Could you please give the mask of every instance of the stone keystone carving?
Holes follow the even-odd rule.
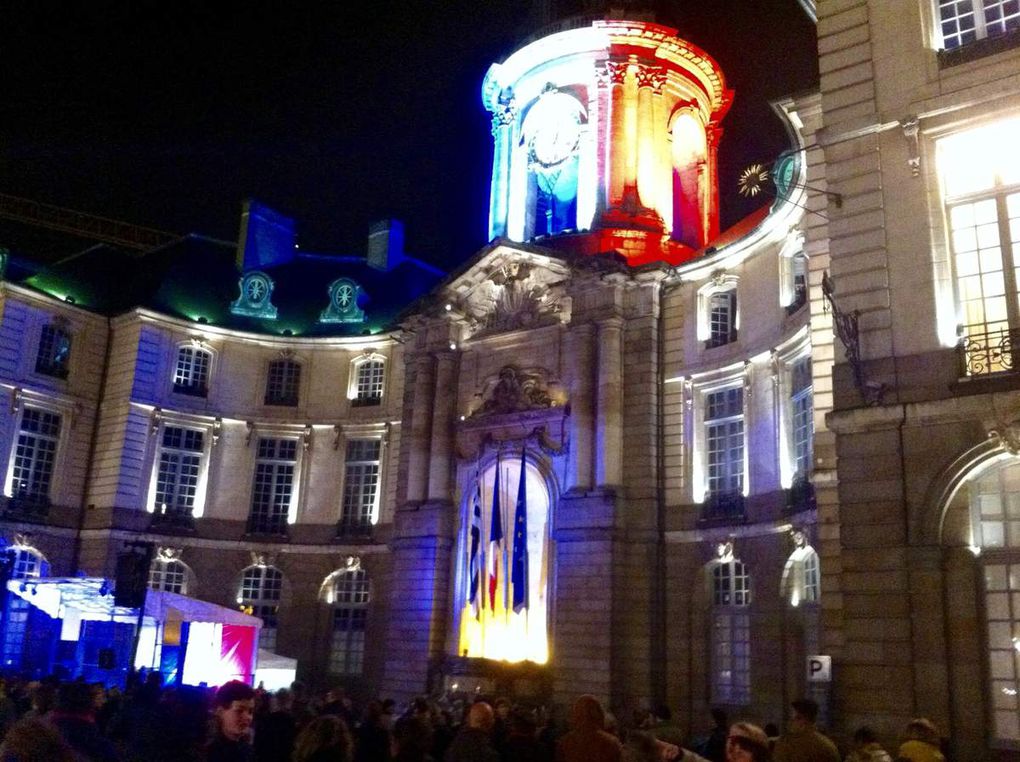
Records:
[[[474,412],[472,418],[496,414],[504,414],[551,407],[552,403],[543,374],[539,372],[529,372],[523,371],[512,365],[507,365],[500,370],[498,380],[490,388],[481,406]]]

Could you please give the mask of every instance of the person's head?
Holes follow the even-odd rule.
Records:
[[[290,710],[292,705],[292,694],[287,688],[282,688],[273,693],[271,705],[274,711],[286,712]]]
[[[37,719],[28,719],[15,723],[8,731],[0,748],[0,762],[74,762],[78,758],[72,749],[57,731],[47,722]]]
[[[61,712],[72,714],[88,714],[94,711],[95,705],[94,692],[92,686],[80,681],[74,681],[62,684],[57,691],[56,709]]]
[[[933,745],[938,746],[940,738],[939,730],[935,724],[930,720],[926,718],[914,718],[907,724],[905,734],[908,739],[921,741]]]
[[[769,756],[768,738],[763,730],[759,727],[750,723],[738,722],[731,726],[728,733],[726,747],[726,762],[768,762]]]
[[[853,743],[856,748],[860,748],[868,745],[877,742],[877,737],[873,730],[867,726],[861,726],[853,733]]]
[[[493,708],[487,703],[483,701],[478,701],[471,705],[467,715],[466,722],[467,727],[473,729],[480,730],[486,733],[492,732],[495,722],[495,716]]]
[[[792,729],[797,730],[802,730],[810,728],[814,726],[817,719],[819,708],[818,704],[814,701],[810,699],[799,699],[791,703],[792,712],[790,724]]]
[[[571,713],[571,724],[575,729],[594,730],[605,730],[605,713],[598,699],[592,695],[586,694],[581,696],[575,701]]]
[[[511,703],[505,698],[497,698],[494,704],[494,709],[500,720],[505,721],[509,718],[512,708]]]
[[[255,692],[250,686],[243,682],[234,680],[226,683],[217,690],[214,705],[215,714],[218,721],[221,733],[227,738],[234,741],[239,740],[245,736],[251,726],[253,717]]]
[[[51,710],[55,705],[56,693],[55,687],[49,683],[42,682],[35,685],[31,692],[31,704],[36,713],[40,715],[45,714]]]
[[[711,715],[716,728],[724,730],[728,728],[728,716],[725,710],[719,707],[711,708]]]
[[[653,735],[650,732],[641,730],[633,730],[628,733],[627,738],[626,745],[629,757],[639,762],[659,762],[660,758],[660,750]]]
[[[326,751],[336,752],[336,759],[349,759],[351,754],[353,745],[350,733],[344,721],[335,715],[323,715],[308,723],[299,733],[295,742],[293,757],[294,762],[303,762],[310,759],[319,752]]]

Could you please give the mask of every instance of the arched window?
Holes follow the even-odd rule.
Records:
[[[179,347],[178,351],[173,382],[173,390],[178,393],[200,397],[206,397],[208,393],[208,385],[212,354],[207,350],[191,345]]]
[[[10,579],[19,579],[36,578],[48,576],[49,572],[49,563],[39,551],[33,547],[17,543],[8,548],[13,554]]]
[[[356,360],[354,367],[354,383],[352,403],[355,407],[380,405],[382,399],[385,383],[385,364],[384,359],[378,356],[371,356],[366,359]]]
[[[277,637],[279,608],[282,592],[283,576],[280,570],[272,566],[257,564],[247,568],[242,572],[240,588],[237,600],[241,608],[262,619],[263,623],[259,639],[259,647],[269,651],[275,651]]]
[[[750,577],[744,564],[733,556],[732,546],[727,543],[717,548],[717,559],[709,564],[712,598],[712,632],[711,637],[712,659],[712,692],[713,702],[732,705],[742,705],[750,702],[750,623],[748,609],[751,602]]]
[[[22,650],[24,646],[28,620],[31,604],[18,596],[12,594],[9,599],[3,636],[1,657],[4,667],[17,668],[21,665]],[[8,550],[12,553],[11,579],[29,579],[49,576],[49,564],[45,557],[35,548],[25,544],[22,538],[17,538]]]
[[[188,568],[181,560],[174,558],[157,557],[153,561],[150,569],[148,587],[153,590],[175,593],[184,595],[188,594]]]
[[[800,543],[789,557],[784,568],[781,586],[782,597],[792,606],[796,607],[803,603],[815,604],[820,601],[820,568],[818,554],[811,546],[804,544],[803,535],[801,535]]]
[[[359,675],[363,670],[365,643],[365,628],[370,597],[370,586],[366,572],[356,564],[350,568],[335,571],[324,583],[325,600],[332,608],[329,665],[329,673],[341,675]]]

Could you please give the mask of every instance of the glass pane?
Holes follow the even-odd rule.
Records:
[[[985,494],[980,496],[979,500],[981,515],[984,517],[997,517],[1002,515],[1001,497],[997,494]]]
[[[1017,692],[1015,685],[1012,681],[994,681],[992,685],[992,692],[995,709],[1002,710],[1016,709],[1017,705]]]
[[[987,615],[989,620],[1010,620],[1010,613],[1008,595],[1004,593],[990,593],[986,595],[986,605]]]
[[[1004,544],[1004,531],[1002,522],[981,522],[981,545],[987,547],[1002,547]]]
[[[996,711],[995,715],[996,737],[1003,739],[1015,739],[1020,738],[1020,719],[1015,712],[1010,712]]]
[[[1013,647],[1012,636],[1012,625],[1008,622],[998,621],[989,623],[988,630],[988,644],[991,649],[1007,650]]]
[[[1015,675],[1015,666],[1014,651],[1009,650],[1007,651],[992,651],[990,654],[990,671],[993,679],[1013,679]]]

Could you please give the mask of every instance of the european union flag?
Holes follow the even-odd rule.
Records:
[[[524,449],[522,448],[521,466],[515,514],[513,555],[512,562],[513,610],[516,614],[527,609],[529,604],[528,582],[527,513],[525,467],[526,462]]]

